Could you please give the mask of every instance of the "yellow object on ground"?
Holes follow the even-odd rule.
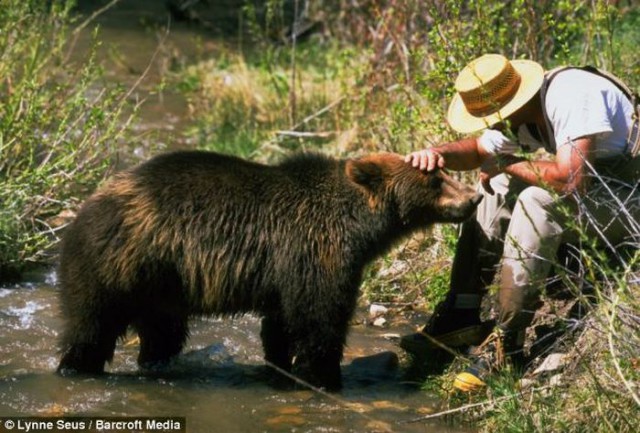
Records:
[[[467,371],[458,374],[454,380],[453,387],[458,390],[464,392],[475,392],[480,390],[486,387],[486,383],[474,374]]]

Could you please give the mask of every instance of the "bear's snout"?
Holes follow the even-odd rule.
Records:
[[[441,221],[458,223],[465,220],[472,216],[480,202],[482,201],[483,195],[477,192],[473,187],[461,182],[442,172],[443,182],[439,205],[439,213],[441,217]]]
[[[474,193],[466,202],[462,202],[459,208],[453,210],[452,216],[453,222],[461,222],[471,217],[482,200],[484,196],[478,193]]]

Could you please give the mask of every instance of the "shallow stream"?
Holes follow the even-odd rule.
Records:
[[[0,416],[122,416],[185,417],[189,433],[278,432],[460,432],[472,430],[454,427],[441,420],[404,423],[436,411],[440,403],[437,398],[404,381],[401,369],[396,367],[389,353],[401,351],[394,342],[385,337],[390,333],[410,332],[411,324],[405,321],[397,328],[379,328],[357,323],[352,327],[343,363],[344,391],[334,394],[324,394],[305,389],[284,391],[267,386],[264,367],[259,336],[259,320],[251,316],[225,320],[209,318],[194,320],[191,325],[192,335],[185,350],[172,365],[159,373],[142,374],[135,363],[138,347],[134,336],[119,344],[107,374],[99,377],[60,377],[54,373],[58,361],[57,339],[61,324],[59,316],[55,273],[49,272],[27,282],[0,288]]]

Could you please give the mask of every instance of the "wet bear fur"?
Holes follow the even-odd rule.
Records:
[[[472,214],[479,199],[473,190],[438,171],[427,174],[411,167],[395,154],[377,154],[357,159],[339,160],[315,154],[296,154],[277,165],[269,166],[208,152],[188,151],[162,154],[130,170],[119,173],[85,202],[62,239],[60,271],[61,305],[64,327],[61,338],[62,357],[57,371],[64,373],[100,373],[112,358],[116,342],[132,326],[140,336],[139,366],[148,367],[166,362],[180,352],[188,335],[188,319],[193,316],[232,316],[252,311],[262,317],[261,337],[266,361],[318,386],[337,391],[341,386],[340,362],[365,265],[388,250],[397,241],[436,222],[459,222]]]

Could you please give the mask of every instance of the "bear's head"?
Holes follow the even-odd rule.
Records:
[[[460,222],[470,217],[483,197],[471,187],[454,179],[443,170],[439,169],[430,172],[422,171],[405,162],[402,156],[390,153],[379,153],[356,159],[348,160],[346,164],[346,176],[359,187],[368,197],[369,206],[373,209],[394,209],[404,227],[423,227],[432,223],[445,222]]]

